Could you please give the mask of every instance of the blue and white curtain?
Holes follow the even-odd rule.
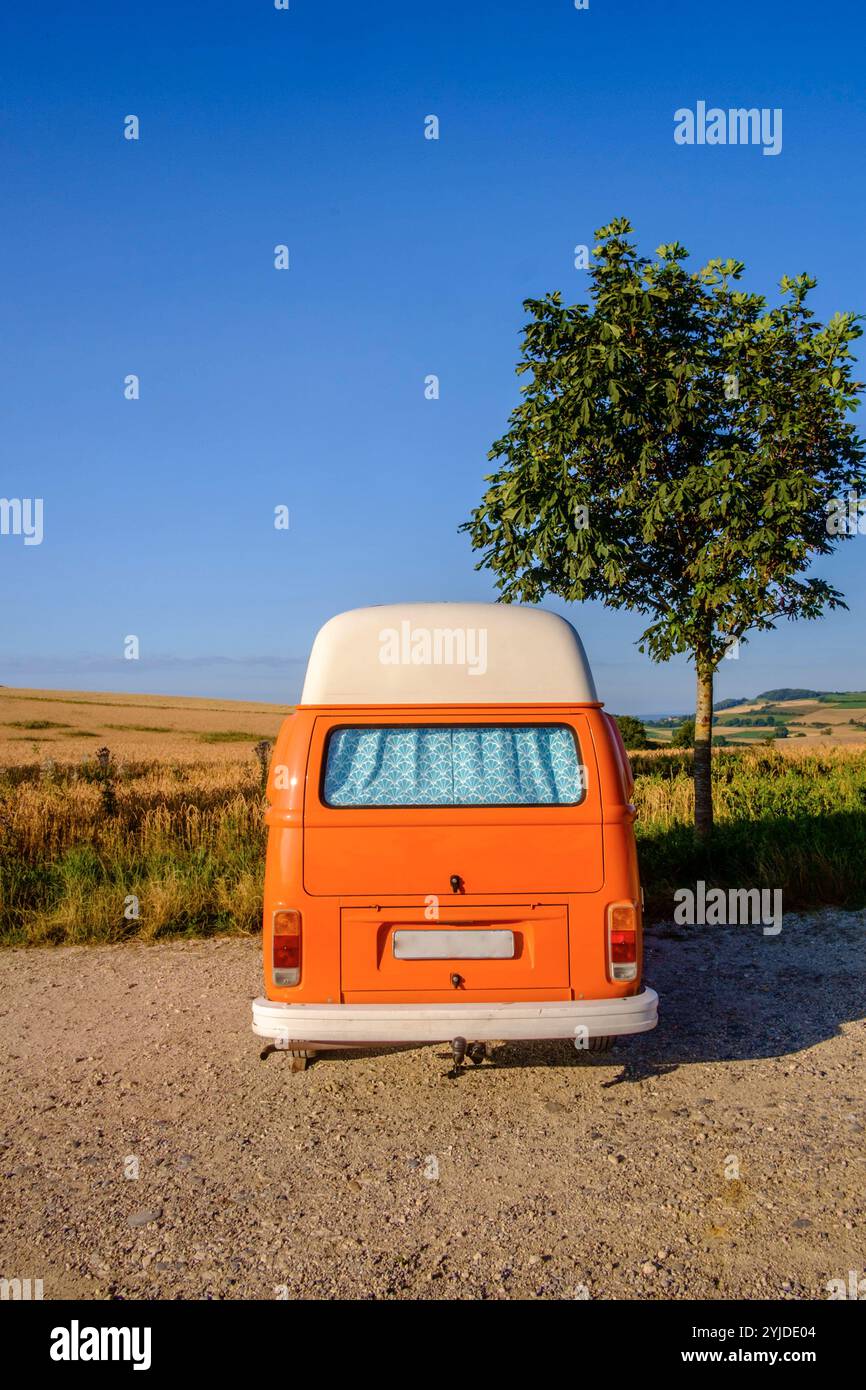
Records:
[[[584,788],[576,740],[572,730],[561,726],[504,726],[351,727],[334,730],[329,741],[324,787],[325,803],[334,806],[423,806],[540,805],[573,804],[581,800]]]

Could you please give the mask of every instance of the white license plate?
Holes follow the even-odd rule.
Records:
[[[393,954],[396,959],[410,960],[451,959],[510,959],[514,957],[514,933],[509,930],[398,930],[393,933]]]

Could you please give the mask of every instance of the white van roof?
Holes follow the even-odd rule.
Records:
[[[313,644],[301,698],[302,705],[566,703],[596,702],[596,690],[580,637],[568,621],[553,613],[526,606],[490,603],[449,603],[435,602],[376,606],[353,610],[335,616],[320,629]]]

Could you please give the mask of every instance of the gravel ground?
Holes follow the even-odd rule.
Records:
[[[612,1298],[826,1298],[826,1280],[865,1271],[864,1132],[866,1125],[866,913],[827,912],[785,919],[782,935],[767,939],[755,928],[654,928],[647,936],[647,979],[662,996],[659,1030],[590,1058],[565,1044],[508,1044],[491,1063],[449,1078],[450,1054],[441,1046],[327,1055],[302,1074],[292,1074],[283,1053],[262,1060],[249,1027],[249,999],[260,990],[258,943],[236,940],[9,951],[0,956],[0,1044],[7,1062],[0,1080],[0,1275],[43,1279],[45,1298]]]

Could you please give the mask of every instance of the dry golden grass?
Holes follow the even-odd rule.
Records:
[[[757,797],[767,798],[769,789],[803,792],[811,784],[810,799],[818,803],[823,793],[827,810],[839,808],[841,788],[853,794],[845,797],[845,805],[857,810],[863,803],[856,789],[866,784],[866,747],[807,746],[805,741],[780,740],[770,745],[717,749],[714,758],[714,814],[717,824],[739,820]],[[691,753],[672,749],[654,749],[629,754],[636,773],[635,800],[641,822],[663,828],[692,823],[694,812],[694,789],[691,773]],[[736,771],[730,776],[722,775],[726,764]]]
[[[713,754],[722,757],[729,753],[753,751],[759,754],[765,754],[770,751],[795,760],[807,755],[840,753],[844,756],[866,751],[866,732],[859,730],[854,737],[809,737],[801,739],[790,738],[777,740],[766,737],[737,741],[729,738],[725,745],[720,746],[714,741]],[[668,746],[644,750],[630,756],[644,758],[675,758],[682,755],[682,749]],[[762,735],[773,731],[761,730]]]
[[[31,761],[39,763],[49,758],[58,763],[77,762],[92,756],[100,746],[108,746],[117,762],[157,759],[173,763],[223,763],[241,760],[259,740],[273,740],[291,706],[170,696],[28,690],[0,686],[0,766],[7,767]]]
[[[255,930],[260,924],[265,804],[258,761],[250,756],[243,761],[172,765],[129,762],[110,770],[111,806],[106,805],[106,785],[92,767],[17,767],[0,770],[0,937],[8,941],[49,942],[118,941],[132,935],[148,940],[167,933]],[[130,896],[138,899],[138,916],[127,916]]]

